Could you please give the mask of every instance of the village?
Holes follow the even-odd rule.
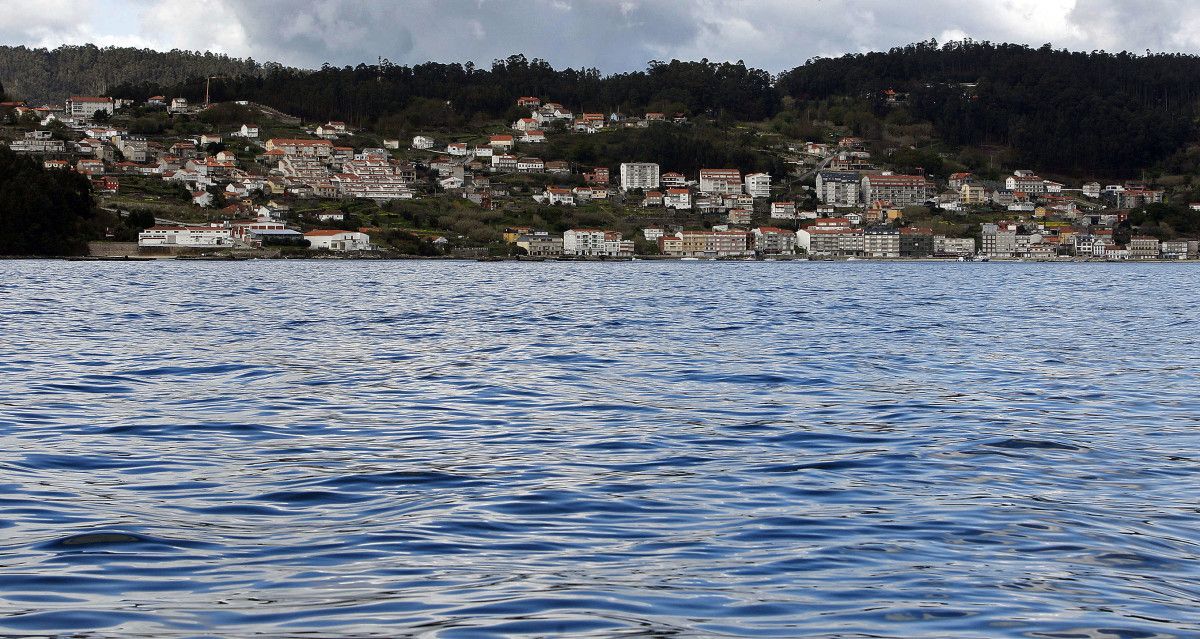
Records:
[[[730,167],[701,168],[692,175],[636,156],[609,167],[542,159],[540,151],[553,136],[600,135],[617,129],[692,125],[685,114],[578,112],[534,96],[520,97],[515,106],[529,115],[471,141],[428,133],[403,139],[383,137],[334,121],[313,125],[256,103],[192,104],[186,99],[155,96],[142,103],[102,96],[73,96],[60,105],[1,104],[10,114],[6,143],[14,152],[40,156],[45,167],[87,175],[100,204],[126,215],[136,206],[155,206],[152,224],[138,230],[132,254],[155,257],[193,256],[231,251],[366,257],[396,252],[385,239],[397,228],[417,240],[426,255],[544,259],[631,259],[637,257],[700,259],[857,259],[1172,260],[1197,258],[1198,241],[1126,232],[1129,210],[1164,201],[1164,190],[1143,182],[1064,184],[1018,169],[1002,181],[989,181],[961,171],[940,181],[922,173],[900,174],[877,164],[865,141],[848,135],[825,141],[790,141],[777,149],[792,169],[785,176]],[[622,217],[621,228],[582,226],[556,230],[534,224],[501,226],[490,243],[449,228],[415,228],[392,224],[380,208],[391,203],[423,201],[439,206],[469,206],[480,211],[513,212],[530,207],[568,209],[600,205]],[[173,122],[188,122],[190,134],[130,132],[136,116],[157,112]],[[255,115],[254,122],[200,126],[210,108]],[[927,211],[969,220],[982,211],[990,215],[970,224],[971,232],[951,232]]]

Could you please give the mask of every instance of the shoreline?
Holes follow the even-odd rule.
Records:
[[[1175,264],[1200,263],[1200,259],[1159,259],[1111,260],[1088,258],[1036,259],[1014,258],[996,258],[961,260],[957,258],[870,258],[860,257],[812,258],[792,256],[752,257],[725,257],[713,258],[648,255],[628,258],[572,257],[487,257],[427,256],[397,254],[374,256],[281,256],[277,255],[245,256],[224,255],[98,256],[0,256],[1,261],[39,260],[80,262],[213,262],[278,261],[304,262],[329,261],[379,262],[384,261],[433,261],[504,263],[603,263],[670,262],[732,263],[759,262],[850,263],[856,262],[877,263],[987,263],[1072,264],[1081,263],[1104,264]]]

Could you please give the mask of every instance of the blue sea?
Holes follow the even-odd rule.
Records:
[[[509,263],[301,261],[108,263],[4,261],[0,274],[0,636],[143,637],[929,637],[1148,638],[1200,637],[1200,264],[766,263]]]

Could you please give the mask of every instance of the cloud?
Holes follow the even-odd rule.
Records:
[[[6,43],[42,46],[86,42],[215,51],[309,67],[373,62],[380,56],[405,65],[429,61],[472,61],[481,66],[515,53],[546,59],[557,66],[595,67],[607,72],[641,69],[651,59],[739,60],[778,73],[813,57],[883,49],[931,38],[991,40],[1082,49],[1178,51],[1200,54],[1200,5],[1192,0],[933,0],[918,2],[883,0],[206,0],[44,0],[15,4],[0,15],[0,36]]]

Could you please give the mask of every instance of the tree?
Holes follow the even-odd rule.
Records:
[[[86,252],[86,242],[92,235],[87,223],[93,218],[93,205],[90,182],[84,176],[72,172],[46,169],[35,159],[19,156],[5,147],[0,147],[0,255],[37,255],[48,256],[82,254]]]

